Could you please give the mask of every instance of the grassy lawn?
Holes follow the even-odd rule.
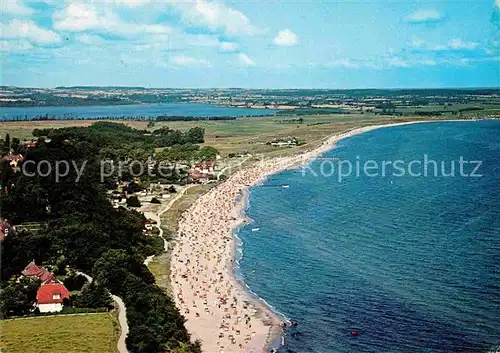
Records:
[[[45,317],[37,317],[21,319],[5,320],[0,321],[0,352],[5,353],[110,353],[116,353],[117,341],[119,333],[119,326],[115,313],[96,313],[98,314],[75,315],[64,315]]]

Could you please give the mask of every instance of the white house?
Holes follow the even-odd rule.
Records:
[[[43,282],[37,292],[37,297],[36,295],[38,309],[41,313],[52,312],[58,312],[62,311],[63,307],[63,301],[70,298],[70,294],[66,287],[52,275],[47,281]]]

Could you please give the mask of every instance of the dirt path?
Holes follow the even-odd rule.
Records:
[[[120,297],[110,294],[113,300],[117,304],[118,308],[118,316],[119,324],[121,329],[120,336],[118,340],[117,347],[119,353],[129,353],[127,349],[125,341],[129,331],[129,329],[126,317],[126,309],[125,305],[123,301]],[[93,278],[90,276],[82,272],[78,272],[76,273],[85,277],[89,283],[93,283]]]
[[[164,243],[164,251],[167,252],[169,247],[169,243],[163,236],[164,233],[161,227],[161,216],[171,208],[177,200],[179,200],[189,188],[193,187],[195,185],[189,185],[178,192],[176,196],[166,205],[164,209],[157,213],[147,212],[144,213],[146,217],[152,219],[156,221],[156,226],[159,230],[159,234],[158,236],[162,238]],[[145,258],[144,265],[148,266],[155,256],[156,255],[152,255]]]

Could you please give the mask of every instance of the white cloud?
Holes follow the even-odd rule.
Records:
[[[253,35],[261,33],[262,31],[250,23],[250,21],[243,13],[232,8],[222,3],[211,2],[204,0],[196,0],[195,2],[175,1],[169,1],[170,5],[180,11],[183,22],[190,26],[199,27],[205,27],[214,32],[221,31],[228,35]]]
[[[150,3],[150,0],[114,0],[115,3],[119,4],[123,4],[130,7],[138,7]]]
[[[176,33],[172,37],[181,43],[186,44],[191,46],[204,47],[217,47],[221,44],[219,40],[215,35],[197,34],[193,35],[184,33]]]
[[[391,57],[387,59],[388,66],[392,66],[401,68],[405,68],[410,66],[410,64],[408,61],[398,57]]]
[[[125,22],[113,12],[108,9],[99,9],[89,4],[85,4],[71,3],[63,9],[54,13],[53,18],[53,25],[54,29],[61,31],[78,32],[90,30],[123,36],[127,36],[141,34],[165,34],[171,32],[171,28],[167,26],[158,24],[143,24],[129,23]]]
[[[417,10],[411,14],[406,18],[407,22],[412,23],[419,23],[434,22],[442,20],[444,18],[437,10],[433,9],[421,9]]]
[[[424,47],[426,45],[426,41],[425,41],[421,39],[416,38],[415,40],[414,38],[410,44],[411,47],[419,49],[420,48]]]
[[[420,62],[422,65],[429,66],[435,66],[437,64],[435,60],[431,59],[425,59]]]
[[[184,67],[198,68],[203,67],[210,67],[212,66],[210,62],[204,59],[197,59],[189,56],[183,55],[179,55],[172,58],[171,61],[174,65]]]
[[[280,31],[279,31],[277,35],[274,39],[274,43],[277,45],[282,46],[292,46],[297,45],[299,40],[297,35],[294,33],[289,29],[285,29]]]
[[[500,0],[496,0],[495,3],[495,7],[500,8]]]
[[[239,50],[239,46],[237,43],[231,42],[221,42],[219,47],[219,51],[222,52],[230,53],[232,52],[236,52]]]
[[[337,59],[330,62],[325,66],[329,67],[333,67],[336,68],[340,67],[345,68],[360,68],[361,66],[361,64],[352,60],[347,58],[342,58],[344,59]]]
[[[31,8],[25,5],[22,0],[1,0],[0,3],[0,13],[2,16],[5,14],[13,15],[18,16],[29,16],[33,14],[34,10]]]
[[[0,43],[0,51],[5,52],[21,52],[33,49],[33,47],[30,42],[29,42],[25,40],[17,40],[13,41],[1,40]]]
[[[459,50],[463,49],[467,50],[471,50],[476,48],[479,44],[480,43],[474,42],[465,42],[460,39],[456,38],[452,39],[448,42],[448,46],[450,49]]]
[[[26,39],[33,43],[41,45],[50,45],[57,44],[61,42],[61,38],[56,32],[46,29],[40,27],[31,20],[23,21],[15,19],[8,23],[0,25],[0,34],[1,38],[20,39]]]
[[[459,38],[454,38],[443,44],[432,44],[424,40],[420,39],[413,39],[409,46],[412,48],[425,51],[443,51],[466,50],[474,50],[479,44],[478,42],[468,41],[464,41]]]
[[[291,69],[292,67],[293,66],[287,63],[277,63],[275,66],[276,69],[284,70],[285,69]]]
[[[256,66],[256,64],[248,55],[244,53],[240,53],[238,56],[240,63],[241,64],[246,67],[249,67]]]
[[[90,45],[101,45],[105,43],[105,40],[101,37],[97,35],[89,34],[83,34],[76,36],[76,40],[81,43],[83,44]]]
[[[54,28],[58,30],[76,32],[94,29],[99,26],[100,20],[96,12],[92,7],[83,4],[71,3],[62,10],[55,12],[53,16]]]

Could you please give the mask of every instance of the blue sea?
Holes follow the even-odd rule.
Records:
[[[430,353],[489,352],[500,346],[500,121],[450,122],[418,124],[378,129],[343,140],[336,147],[308,166],[274,175],[261,185],[251,188],[247,214],[254,222],[238,231],[242,252],[238,273],[253,292],[286,318],[298,321],[300,325],[286,330],[285,345],[279,352],[354,352]],[[414,161],[427,162],[427,175],[417,162],[403,176],[399,169],[387,167],[384,175],[375,176],[373,163],[398,160],[407,165]],[[371,159],[371,170],[341,178],[330,168],[342,162],[345,167],[350,160],[353,166],[358,159],[361,165]],[[441,161],[445,163],[445,177],[441,172]],[[470,161],[482,161],[479,169],[472,173],[478,164]],[[455,160],[454,177],[451,167]],[[252,232],[258,226],[260,231]]]
[[[0,107],[0,120],[8,121],[11,120],[26,120],[47,115],[54,119],[87,119],[107,117],[135,117],[178,116],[212,117],[217,116],[233,117],[246,116],[269,115],[275,114],[276,110],[270,109],[236,108],[199,103],[156,103],[152,104],[115,105],[109,106],[76,106],[66,107],[62,106],[44,107]]]

